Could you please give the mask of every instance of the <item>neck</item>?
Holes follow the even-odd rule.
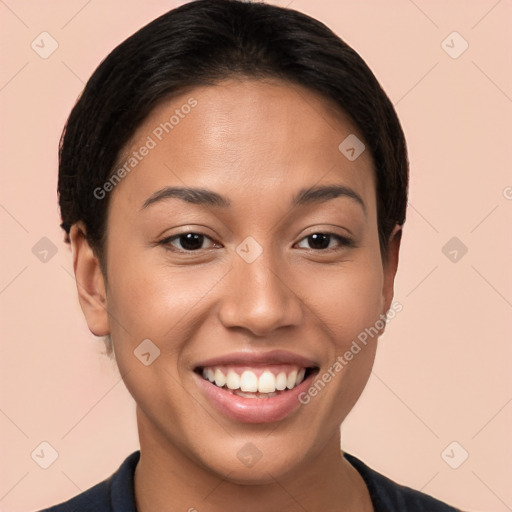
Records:
[[[168,512],[173,509],[191,512],[224,512],[228,510],[243,510],[247,512],[265,512],[269,510],[292,512],[336,510],[346,512],[373,512],[369,494],[362,478],[343,456],[340,447],[340,435],[338,431],[313,460],[307,462],[306,466],[278,475],[266,474],[265,483],[242,484],[229,480],[229,473],[221,475],[193,460],[163,436],[137,408],[141,453],[135,472],[134,482],[137,512]]]

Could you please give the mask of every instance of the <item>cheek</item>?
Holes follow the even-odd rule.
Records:
[[[112,318],[111,327],[120,339],[132,338],[134,344],[148,337],[160,345],[171,338],[177,341],[177,345],[185,332],[195,328],[201,314],[206,297],[221,283],[224,275],[229,268],[222,264],[210,266],[196,267],[189,265],[172,265],[165,258],[164,249],[152,251],[129,251],[122,254],[111,253],[112,260],[118,262],[109,273],[109,283],[108,308]]]
[[[366,328],[374,324],[380,317],[383,302],[382,291],[383,277],[382,268],[379,262],[367,260],[341,267],[324,279],[315,287],[315,296],[311,298],[311,304],[315,305],[316,314],[330,330],[335,337],[337,346],[342,349],[360,334]]]
[[[368,261],[360,264],[354,264],[330,273],[330,278],[323,281],[323,286],[315,286],[316,295],[310,299],[315,306],[314,315],[322,324],[323,331],[327,333],[330,343],[324,338],[321,343],[329,358],[315,381],[302,397],[303,403],[310,404],[316,408],[316,415],[311,415],[304,421],[311,432],[317,432],[322,430],[333,431],[342,423],[357,401],[367,383],[373,364],[377,346],[377,335],[369,335],[370,329],[380,317],[382,301],[381,291],[382,273],[380,264]]]

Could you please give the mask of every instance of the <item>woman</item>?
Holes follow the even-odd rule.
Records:
[[[150,512],[163,510],[214,511],[449,511],[455,508],[391,481],[340,449],[340,426],[362,393],[370,374],[378,338],[385,328],[387,315],[401,306],[393,302],[393,286],[407,201],[408,165],[404,135],[391,103],[362,59],[323,24],[299,12],[274,6],[230,0],[198,0],[168,12],[123,42],[99,65],[69,117],[60,148],[59,193],[63,229],[71,246],[79,300],[91,332],[106,337],[107,351],[115,358],[126,385],[135,400],[140,446],[109,479],[51,510]]]

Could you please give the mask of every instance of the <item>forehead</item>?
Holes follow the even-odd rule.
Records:
[[[129,171],[115,188],[113,196],[122,196],[131,203],[141,203],[158,188],[174,184],[182,186],[202,186],[217,190],[230,190],[232,194],[248,198],[258,192],[269,194],[285,188],[302,188],[304,184],[341,183],[356,189],[370,200],[374,195],[374,174],[370,151],[364,151],[355,161],[350,161],[339,149],[340,143],[350,136],[362,140],[362,136],[352,120],[332,102],[301,86],[275,81],[237,80],[231,79],[212,86],[198,87],[161,104],[155,108],[139,128],[119,159],[117,167],[125,166]]]

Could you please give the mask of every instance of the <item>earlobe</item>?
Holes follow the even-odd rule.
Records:
[[[402,233],[403,225],[396,224],[389,238],[387,253],[387,257],[384,263],[384,267],[383,300],[384,308],[383,315],[387,312],[391,306],[394,293],[394,282],[398,266],[400,245]]]
[[[110,333],[107,308],[106,288],[103,275],[101,271],[99,260],[90,246],[85,236],[86,230],[82,222],[78,222],[73,224],[70,230],[70,239],[73,263],[73,267],[80,305],[86,319],[89,328],[92,333],[97,336],[103,336]]]

